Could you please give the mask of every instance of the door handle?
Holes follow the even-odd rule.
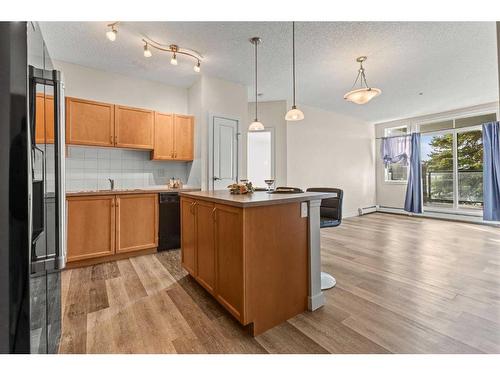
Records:
[[[221,178],[214,176],[213,179],[214,181],[221,180]]]

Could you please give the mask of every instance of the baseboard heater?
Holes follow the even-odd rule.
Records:
[[[377,211],[377,207],[375,204],[374,206],[370,206],[362,208],[358,208],[358,212],[359,216],[362,216],[366,214],[373,213]]]

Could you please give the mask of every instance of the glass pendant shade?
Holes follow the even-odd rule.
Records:
[[[377,88],[360,88],[362,89],[353,90],[349,92],[344,95],[344,99],[351,102],[358,104],[365,104],[377,96],[381,94],[381,90]]]
[[[299,121],[304,119],[304,115],[302,111],[294,106],[286,113],[285,120],[288,121]]]
[[[248,131],[261,131],[265,130],[264,125],[256,119],[256,120],[249,125]]]
[[[115,41],[116,39],[117,31],[114,29],[107,31],[106,34],[107,39],[111,41]]]

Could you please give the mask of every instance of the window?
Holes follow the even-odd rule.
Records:
[[[247,177],[256,187],[266,187],[264,180],[274,178],[273,137],[271,131],[260,131],[258,132],[249,132],[248,135],[247,160]]]
[[[421,149],[423,188],[423,197],[424,207],[456,209],[481,210],[483,206],[483,167],[482,163],[483,157],[482,134],[481,124],[485,122],[496,121],[496,113],[461,118],[421,125]]]
[[[394,164],[391,164],[385,167],[385,182],[406,182],[408,174],[408,167],[398,163]],[[406,125],[401,127],[387,128],[384,131],[384,137],[402,136],[407,134],[407,129]]]

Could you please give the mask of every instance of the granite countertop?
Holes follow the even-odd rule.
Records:
[[[180,192],[179,196],[210,201],[217,203],[225,204],[238,207],[249,207],[270,205],[315,200],[319,200],[327,198],[335,197],[336,193],[328,193],[308,192],[293,194],[270,194],[266,192],[256,192],[249,194],[232,194],[227,190],[218,190],[214,191],[202,191]]]
[[[140,194],[151,193],[174,192],[193,192],[201,190],[198,188],[189,186],[185,186],[182,188],[169,188],[163,184],[158,186],[151,186],[133,189],[125,189],[103,190],[81,191],[67,191],[66,194],[67,197],[78,196],[104,195],[125,194]]]

